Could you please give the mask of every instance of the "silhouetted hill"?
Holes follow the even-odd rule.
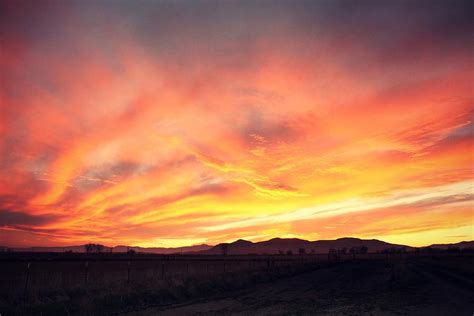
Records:
[[[353,247],[360,247],[364,246],[368,248],[368,252],[376,252],[391,248],[405,248],[406,250],[415,249],[412,247],[403,245],[393,244],[374,239],[368,240],[353,238],[342,238],[334,240],[325,240],[311,241],[294,238],[275,238],[271,240],[253,243],[249,241],[241,240],[231,243],[218,244],[210,249],[202,251],[199,253],[212,254],[222,254],[225,246],[228,254],[272,254],[285,253],[288,251],[297,254],[301,248],[307,253],[328,253],[329,249],[349,249]]]
[[[448,244],[433,244],[425,248],[447,249],[450,248],[457,248],[461,249],[470,248],[474,248],[474,241],[461,241],[463,242]]]

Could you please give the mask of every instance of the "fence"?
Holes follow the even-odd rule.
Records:
[[[85,286],[103,286],[115,283],[150,282],[172,278],[200,277],[207,278],[221,274],[260,270],[279,269],[321,262],[335,262],[348,260],[401,259],[414,256],[429,255],[412,253],[388,254],[368,253],[370,254],[357,254],[354,259],[353,254],[338,255],[318,254],[296,255],[289,256],[281,255],[234,255],[222,256],[200,255],[148,255],[138,254],[131,256],[123,254],[45,254],[13,255],[0,257],[0,295],[23,295],[29,292],[80,287]]]

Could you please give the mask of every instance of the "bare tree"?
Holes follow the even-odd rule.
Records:
[[[92,253],[94,248],[94,245],[92,244],[88,244],[84,245],[84,246],[86,253]]]
[[[328,258],[329,260],[333,259],[338,260],[339,258],[338,254],[338,250],[332,248],[328,250]]]
[[[349,249],[349,253],[352,254],[353,259],[355,259],[357,251],[357,248],[356,247],[352,247]]]
[[[99,253],[103,252],[103,251],[105,247],[103,245],[99,244],[94,244],[91,243],[84,245],[86,253]]]
[[[368,247],[366,246],[359,246],[357,247],[353,247],[349,249],[349,251],[352,255],[354,259],[356,256],[356,254],[366,254],[368,251]]]
[[[96,248],[96,252],[98,253],[102,253],[105,247],[104,246],[100,244],[96,244],[95,246]]]

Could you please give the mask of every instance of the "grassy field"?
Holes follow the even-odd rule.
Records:
[[[350,256],[330,258],[326,255],[279,256],[208,256],[178,255],[174,256],[109,254],[11,254],[0,257],[0,314],[5,315],[83,315],[106,315],[126,312],[148,314],[195,314],[200,313],[249,314],[258,313],[263,315],[286,314],[345,313],[349,314],[369,312],[380,313],[419,311],[420,306],[426,311],[440,303],[445,309],[437,307],[433,312],[443,311],[450,306],[452,300],[465,307],[457,310],[467,311],[474,306],[469,297],[474,297],[474,264],[472,255],[409,255],[405,254],[385,255],[360,255],[354,259]],[[445,292],[445,288],[450,289],[447,293],[458,293],[455,298],[440,300],[434,298]],[[413,301],[422,302],[422,306]]]
[[[209,298],[175,306],[157,307],[129,313],[129,315],[218,315],[472,315],[474,311],[474,267],[472,260],[453,258],[425,258],[385,261],[380,260],[366,261],[346,261],[325,266],[303,273],[256,285],[250,288],[218,298]]]

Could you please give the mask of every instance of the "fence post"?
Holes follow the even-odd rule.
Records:
[[[164,279],[165,267],[164,259],[163,261],[162,259],[161,266],[161,279]]]
[[[128,261],[127,266],[127,283],[130,283],[130,261]]]
[[[28,288],[28,284],[30,271],[30,262],[28,262],[27,265],[26,278],[24,290],[24,295],[26,298]]]
[[[84,279],[86,285],[88,282],[88,261],[86,261],[85,266],[85,277]]]

